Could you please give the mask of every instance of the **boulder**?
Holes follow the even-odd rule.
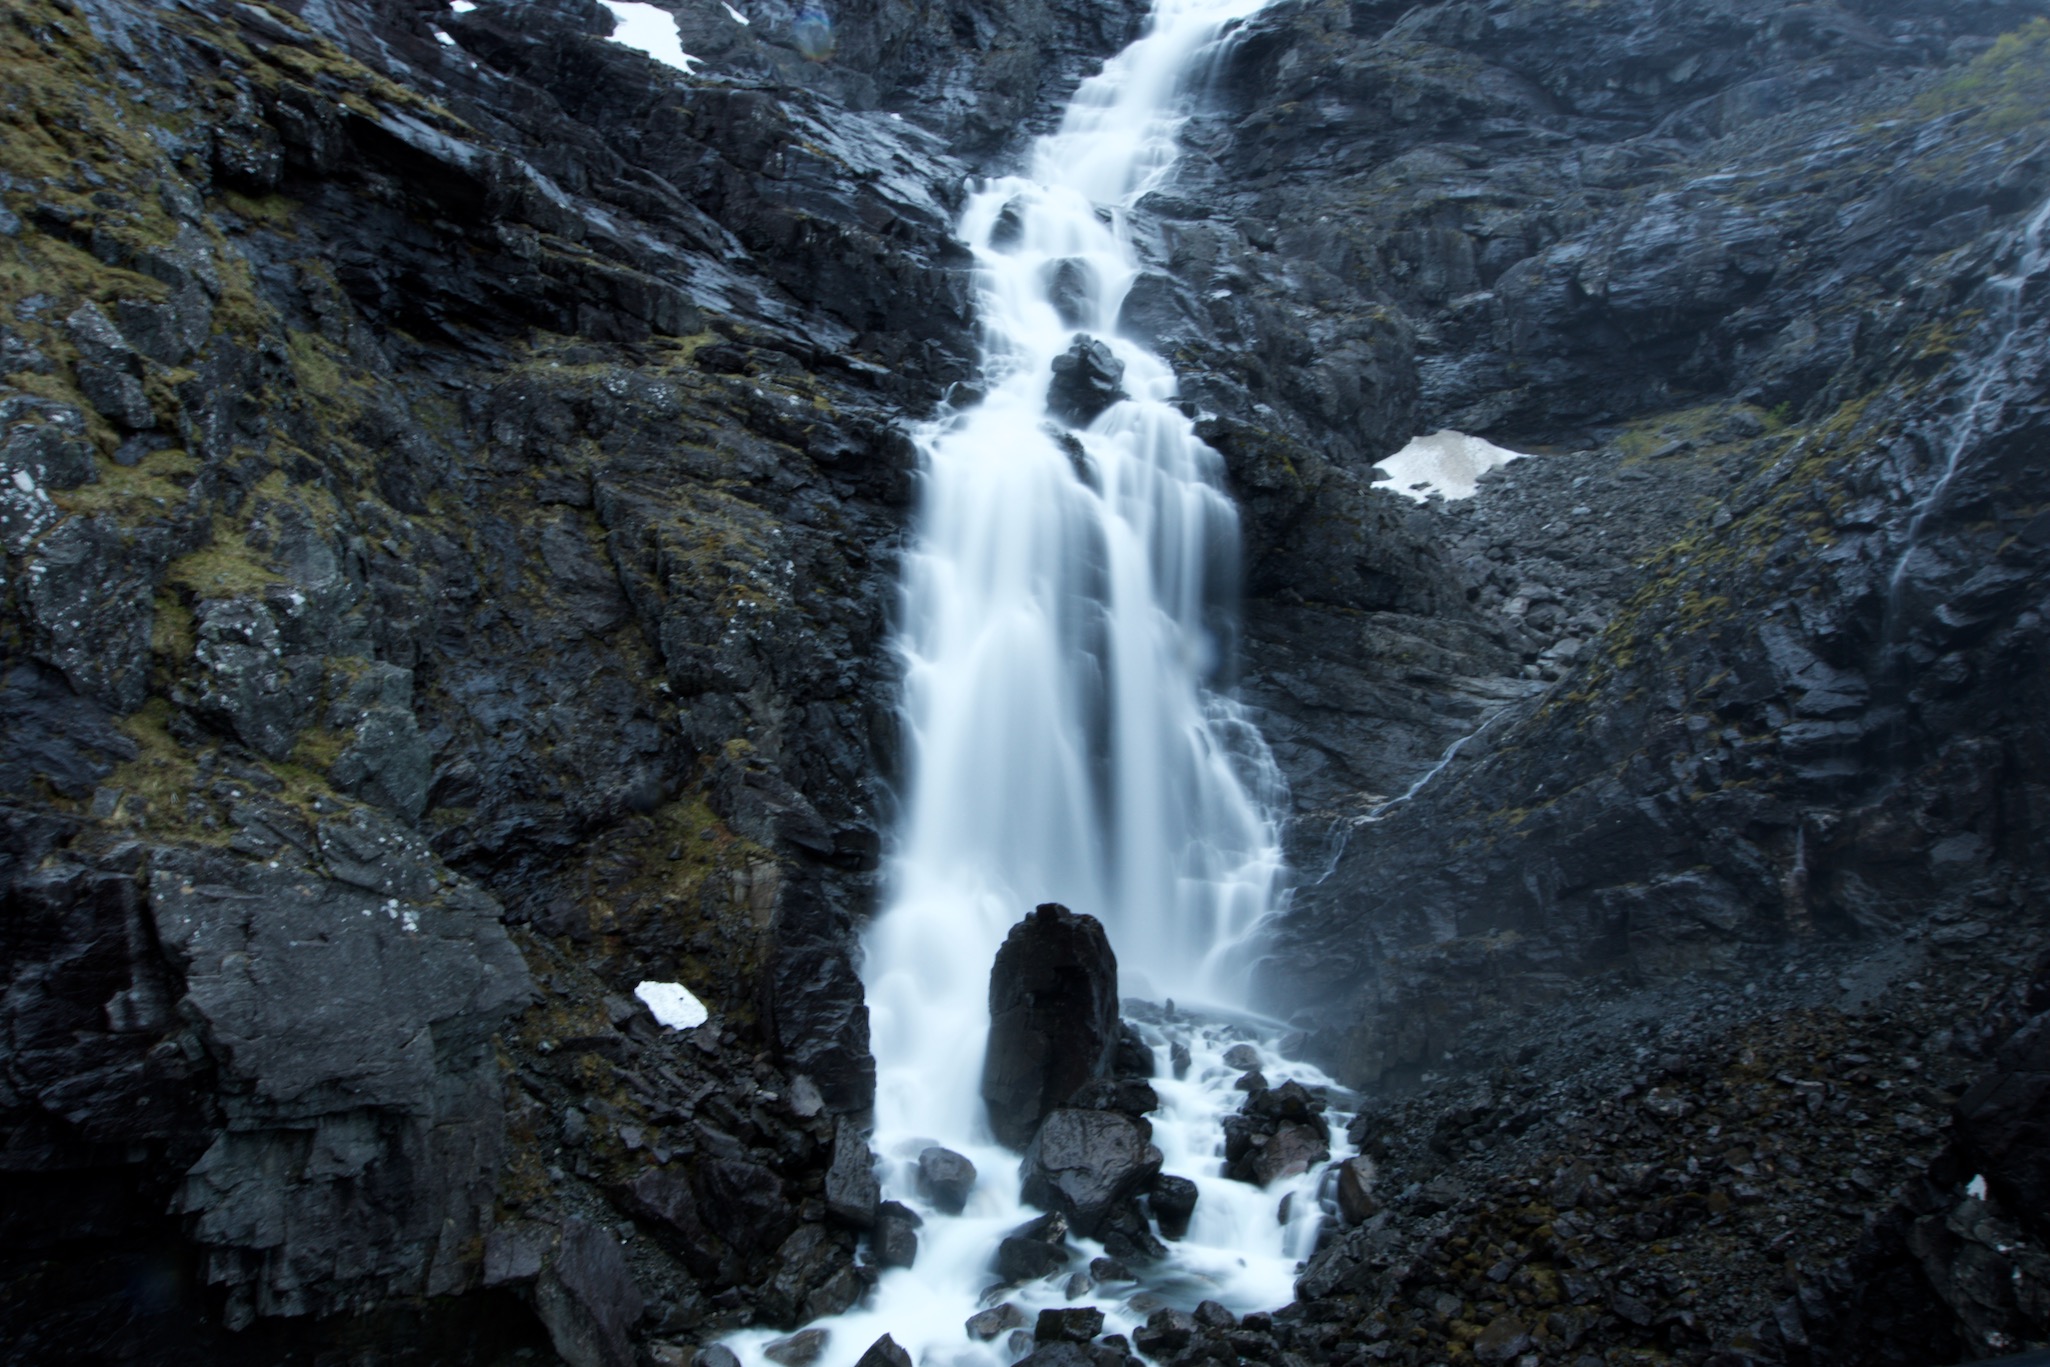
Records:
[[[768,1343],[762,1350],[764,1357],[785,1367],[805,1367],[816,1360],[823,1351],[830,1337],[829,1331],[822,1328],[810,1328]]]
[[[825,1197],[828,1214],[858,1228],[869,1228],[874,1224],[881,1191],[873,1169],[873,1156],[865,1136],[849,1121],[841,1119],[836,1125],[831,1161],[825,1179]]]
[[[1064,258],[1051,264],[1048,271],[1046,293],[1063,325],[1071,328],[1092,326],[1096,318],[1096,297],[1099,284],[1096,273],[1086,261],[1078,258]]]
[[[895,1342],[889,1334],[883,1334],[857,1360],[856,1367],[912,1367],[912,1359],[906,1350]]]
[[[1044,1309],[1039,1312],[1034,1328],[1034,1340],[1040,1344],[1059,1342],[1088,1343],[1103,1331],[1104,1312],[1092,1306],[1068,1306]]]
[[[1044,904],[1012,928],[994,961],[990,991],[991,1027],[981,1087],[993,1132],[1001,1142],[1020,1149],[1029,1143],[1042,1118],[1089,1082],[1110,1077],[1121,1032],[1118,1010],[1116,960],[1100,922],[1093,917],[1075,914],[1056,904]]]
[[[1048,1116],[1027,1151],[1023,1164],[1023,1198],[1040,1208],[1065,1214],[1078,1234],[1092,1238],[1116,1207],[1158,1173],[1162,1158],[1159,1150],[1147,1143],[1136,1122],[1116,1112],[1060,1109]]]
[[[1015,1304],[1004,1302],[998,1305],[978,1312],[966,1321],[964,1327],[969,1336],[981,1341],[988,1341],[1008,1330],[1021,1328],[1027,1323],[1024,1314]]]
[[[1179,1239],[1187,1232],[1198,1197],[1198,1189],[1191,1179],[1161,1173],[1154,1177],[1148,1187],[1149,1202],[1162,1235],[1170,1239]]]
[[[1339,1165],[1337,1177],[1337,1201],[1342,1222],[1347,1226],[1359,1225],[1376,1213],[1378,1205],[1372,1194],[1375,1172],[1372,1160],[1364,1156],[1356,1156]]]
[[[1047,397],[1048,411],[1071,426],[1085,427],[1107,408],[1127,396],[1121,386],[1125,366],[1106,343],[1078,334],[1069,350],[1054,359]]]
[[[915,1263],[918,1247],[917,1230],[923,1222],[916,1214],[899,1202],[883,1202],[877,1209],[872,1236],[872,1246],[877,1262],[884,1267],[910,1267]]]
[[[917,1182],[920,1193],[945,1213],[958,1214],[964,1209],[968,1195],[975,1183],[977,1174],[973,1163],[962,1155],[935,1145],[922,1151],[918,1159]]]
[[[1283,1122],[1263,1146],[1259,1146],[1252,1156],[1251,1166],[1254,1179],[1263,1187],[1308,1171],[1311,1166],[1328,1161],[1330,1153],[1327,1139],[1322,1127],[1299,1122]]]
[[[1001,1240],[994,1261],[994,1270],[1006,1285],[1038,1280],[1061,1271],[1070,1260],[1070,1251],[1063,1245],[1012,1236]]]
[[[572,1367],[635,1367],[636,1357],[630,1331],[641,1316],[645,1305],[617,1241],[603,1227],[581,1219],[570,1219],[563,1228],[560,1245],[537,1282],[534,1304],[557,1352]]]
[[[664,1168],[647,1168],[618,1190],[616,1198],[623,1209],[643,1223],[653,1224],[672,1233],[681,1259],[694,1275],[709,1276],[717,1270],[719,1243],[702,1221],[691,1188],[681,1176]]]

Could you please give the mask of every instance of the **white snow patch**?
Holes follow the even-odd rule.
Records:
[[[723,6],[732,18],[744,26],[750,24],[750,19],[733,5],[728,3]]]
[[[1966,1188],[1967,1194],[1971,1199],[1983,1201],[1987,1198],[1988,1192],[1987,1184],[1983,1175],[1974,1175],[1968,1183]]]
[[[455,40],[447,33],[438,28],[432,30],[437,41],[443,45],[454,46]]]
[[[476,10],[476,4],[471,0],[451,0],[451,9],[458,14],[464,14]]]
[[[1435,494],[1448,499],[1470,498],[1476,491],[1476,482],[1481,474],[1524,456],[1481,439],[1448,429],[1414,439],[1399,452],[1377,463],[1387,476],[1378,485],[1392,485],[1395,491],[1420,502]]]
[[[650,981],[642,981],[635,989],[635,996],[644,1002],[661,1025],[674,1029],[690,1029],[704,1024],[709,1016],[708,1009],[681,983]]]
[[[641,51],[660,62],[688,74],[692,71],[691,63],[703,61],[683,51],[674,17],[669,12],[650,4],[638,3],[633,0],[601,0],[618,22],[611,40]]]

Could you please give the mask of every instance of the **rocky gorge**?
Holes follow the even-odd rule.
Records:
[[[0,1341],[18,1362],[719,1362],[724,1334],[835,1316],[917,1251],[916,1216],[878,1189],[866,1133],[875,1086],[857,938],[875,909],[903,750],[889,632],[920,469],[906,424],[975,397],[978,322],[955,214],[1146,15],[1120,0],[817,7],[677,5],[689,76],[612,41],[613,13],[585,0],[13,1],[0,18],[1,807]],[[1258,1184],[1329,1161],[1331,1220],[1287,1307],[1159,1306],[1125,1343],[1082,1308],[1161,1247],[1194,1196],[1146,1158],[1149,1083],[1101,983],[1058,1006],[1080,1073],[1016,1084],[1050,1222],[1006,1240],[1018,1274],[1072,1276],[1066,1234],[1125,1241],[1073,1286],[1074,1312],[984,1326],[1038,1360],[1196,1362],[1954,1362],[2050,1341],[2044,861],[2050,19],[2038,3],[1277,0],[1241,23],[1205,80],[1174,180],[1131,211],[1145,266],[1117,321],[1174,365],[1181,402],[1222,461],[1245,531],[1235,681],[1287,778],[1294,889],[1266,944],[1267,1004],[1335,1087],[1256,1077],[1218,1157]],[[1440,426],[1532,452],[1456,503],[1376,489],[1374,463]],[[713,1009],[697,1029],[664,1030],[632,994],[641,979],[678,980]],[[1116,397],[1117,376],[1078,346],[1079,423]],[[1119,1150],[1112,1179],[1060,1156]]]

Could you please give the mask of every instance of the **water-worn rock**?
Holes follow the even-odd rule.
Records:
[[[856,1363],[856,1367],[912,1367],[912,1360],[908,1352],[888,1334],[884,1334],[866,1349]]]
[[[1028,1148],[1022,1164],[1024,1199],[1041,1208],[1066,1215],[1076,1233],[1093,1237],[1118,1205],[1135,1193],[1160,1170],[1161,1153],[1147,1141],[1135,1122],[1115,1112],[1060,1109],[1049,1114]]]
[[[910,1267],[915,1263],[918,1247],[917,1229],[923,1224],[920,1217],[899,1202],[886,1201],[877,1208],[872,1239],[872,1244],[878,1263],[886,1267]]]
[[[1046,400],[1049,413],[1072,426],[1084,428],[1106,409],[1127,396],[1121,385],[1125,366],[1105,342],[1079,334],[1070,349],[1054,359]]]
[[[1186,1234],[1200,1193],[1196,1184],[1188,1178],[1163,1173],[1154,1177],[1147,1185],[1149,1204],[1163,1236],[1170,1239],[1178,1239]]]
[[[977,1172],[972,1162],[963,1156],[941,1147],[933,1146],[920,1151],[917,1164],[917,1182],[920,1193],[945,1213],[957,1214],[962,1211],[977,1179]]]
[[[1053,904],[1043,904],[1012,928],[999,950],[992,968],[990,990],[991,1025],[981,1085],[993,1133],[1004,1143],[1021,1149],[1029,1142],[1042,1118],[1090,1081],[1109,1078],[1120,1038],[1116,960],[1100,922]]]
[[[1006,1301],[998,1305],[978,1312],[965,1322],[965,1330],[973,1338],[984,1341],[991,1340],[1008,1330],[1022,1328],[1027,1322],[1024,1312],[1011,1302]]]
[[[1104,1321],[1103,1311],[1092,1306],[1069,1306],[1044,1309],[1039,1312],[1033,1330],[1035,1342],[1041,1344],[1060,1342],[1088,1343],[1102,1332]]]
[[[843,1118],[836,1124],[831,1161],[825,1177],[825,1196],[828,1213],[858,1228],[869,1228],[874,1223],[881,1196],[880,1183],[874,1172],[874,1158],[866,1137],[853,1123]]]

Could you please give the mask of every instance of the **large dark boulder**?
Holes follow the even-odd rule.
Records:
[[[1027,1151],[1023,1163],[1023,1199],[1041,1208],[1066,1214],[1074,1231],[1085,1237],[1094,1237],[1120,1204],[1140,1190],[1160,1169],[1163,1155],[1147,1141],[1137,1122],[1117,1112],[1062,1109],[1049,1114]]]
[[[977,1179],[977,1170],[969,1159],[944,1147],[932,1146],[920,1152],[917,1168],[917,1184],[920,1192],[938,1208],[947,1213],[960,1214]]]
[[[1127,396],[1121,385],[1125,367],[1107,344],[1078,334],[1069,350],[1054,359],[1047,399],[1048,409],[1054,416],[1074,427],[1085,427],[1111,405]]]
[[[991,1028],[982,1085],[993,1134],[1007,1146],[1024,1147],[1042,1118],[1092,1080],[1110,1077],[1120,1036],[1116,959],[1098,920],[1046,903],[1012,929],[994,962],[990,992]]]

